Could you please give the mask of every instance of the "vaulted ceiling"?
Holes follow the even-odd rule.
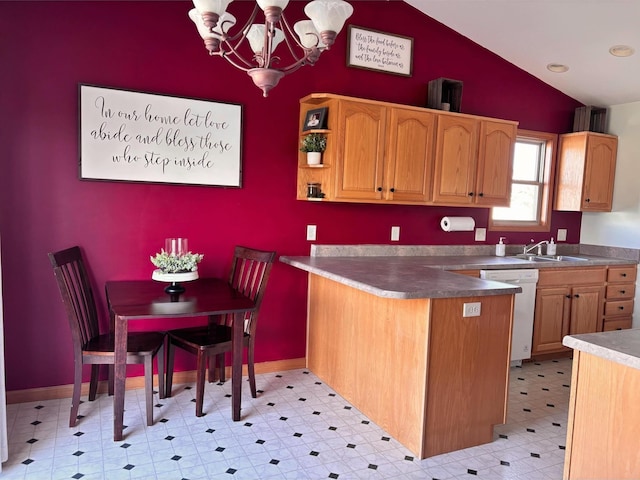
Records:
[[[613,105],[640,101],[640,0],[403,0],[422,12],[584,104],[604,107]],[[635,49],[635,54],[627,57],[614,57],[608,50],[615,45],[626,45]],[[553,73],[546,68],[550,64],[566,65],[569,69],[564,73]]]

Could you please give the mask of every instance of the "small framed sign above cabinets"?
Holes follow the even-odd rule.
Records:
[[[241,132],[242,109],[240,105],[84,85],[80,85],[80,179],[241,187]]]
[[[347,65],[354,67],[406,76],[412,76],[413,38],[367,29],[350,25],[349,32],[347,59]]]

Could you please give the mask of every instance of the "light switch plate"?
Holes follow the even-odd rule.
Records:
[[[400,231],[400,227],[398,226],[392,226],[391,229],[391,241],[399,241]]]
[[[316,239],[317,230],[317,226],[315,225],[307,225],[307,229],[306,238],[309,241],[315,241]]]
[[[485,241],[486,239],[486,228],[476,228],[475,231],[475,241]]]
[[[567,229],[558,229],[557,234],[557,241],[566,241],[567,237]]]

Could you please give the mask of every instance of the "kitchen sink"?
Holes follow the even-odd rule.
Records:
[[[566,255],[546,255],[524,254],[518,254],[514,257],[534,262],[553,262],[576,261],[589,261],[586,258]]]

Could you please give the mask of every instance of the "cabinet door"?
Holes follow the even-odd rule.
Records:
[[[433,178],[433,152],[435,136],[435,114],[428,112],[421,113],[414,110],[405,110],[397,108],[390,109],[388,126],[389,142],[387,147],[384,191],[386,199],[390,200],[426,203],[431,200],[431,194]]]
[[[617,151],[617,138],[596,136],[589,136],[587,143],[586,161],[585,170],[585,178],[582,197],[583,197],[583,211],[611,211]]]
[[[602,318],[604,295],[604,286],[585,286],[572,288],[571,297],[571,304],[570,325],[569,334],[594,333],[602,330]]]
[[[437,128],[434,185],[434,203],[453,204],[472,204],[475,193],[476,159],[477,150],[478,128],[479,121],[473,118],[444,115],[439,115]]]
[[[515,145],[517,129],[515,124],[482,120],[480,129],[476,187],[475,203],[480,205],[497,206],[509,206],[510,202],[513,164],[513,156]]]
[[[532,347],[532,354],[559,352],[566,349],[562,344],[563,337],[569,333],[569,315],[571,299],[570,289],[566,287],[559,287],[557,288],[538,288],[536,295],[536,303],[534,321],[534,329]]]
[[[340,101],[339,110],[338,147],[336,153],[336,183],[335,198],[340,199],[373,200],[382,200],[383,174],[383,163],[385,136],[386,107],[359,102]]]

